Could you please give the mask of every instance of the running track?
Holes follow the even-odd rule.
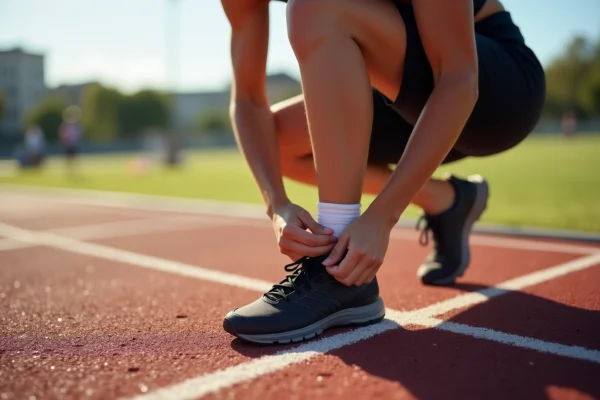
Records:
[[[93,195],[81,197],[0,192],[0,399],[69,399],[73,398],[174,399],[531,399],[600,399],[600,246],[580,243],[473,235],[473,265],[457,286],[450,288],[423,287],[415,278],[416,268],[429,249],[419,246],[415,229],[396,228],[379,280],[388,311],[386,321],[368,328],[331,330],[318,340],[295,346],[262,347],[239,342],[222,330],[222,316],[234,307],[250,302],[283,276],[286,259],[277,252],[270,224],[259,214],[226,206],[166,207]]]

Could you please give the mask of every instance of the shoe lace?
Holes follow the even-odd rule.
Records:
[[[430,225],[428,220],[425,215],[421,215],[418,219],[416,225],[416,230],[420,230],[419,240],[419,244],[423,246],[427,246],[429,242],[432,233],[432,229]]]
[[[310,278],[306,264],[310,259],[310,257],[303,257],[292,263],[285,265],[284,268],[287,272],[291,272],[279,283],[274,285],[264,296],[271,300],[276,301],[283,299],[287,300],[289,295],[299,287],[298,283],[302,280],[306,283],[310,290]]]

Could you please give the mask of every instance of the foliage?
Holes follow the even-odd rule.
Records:
[[[5,103],[5,98],[4,94],[0,89],[0,121],[2,121],[4,115]]]
[[[170,111],[168,99],[164,94],[151,90],[144,90],[131,94],[123,94],[116,89],[96,84],[87,87],[84,95],[83,108],[83,123],[88,137],[95,141],[107,141],[119,138],[140,138],[144,132],[150,129],[164,129],[169,125]]]
[[[25,118],[25,126],[29,127],[33,125],[38,125],[43,132],[47,141],[52,142],[58,140],[59,128],[63,120],[63,112],[68,105],[62,98],[52,96],[46,98],[39,104],[28,112]]]
[[[228,110],[215,109],[211,109],[198,114],[194,129],[202,136],[218,136],[232,133],[232,128]]]
[[[566,112],[572,111],[579,117],[600,117],[600,37],[595,42],[581,36],[577,36],[567,45],[562,53],[550,63],[546,69],[547,95],[546,106],[544,112],[545,116],[552,117],[560,117]]]

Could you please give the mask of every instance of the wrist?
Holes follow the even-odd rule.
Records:
[[[375,215],[377,219],[382,221],[382,222],[387,228],[392,229],[398,222],[407,205],[403,206],[390,198],[379,196],[372,202],[365,212],[367,214]]]
[[[269,218],[272,219],[277,209],[283,206],[290,204],[290,200],[285,193],[276,193],[274,194],[265,196],[266,204],[266,213]]]

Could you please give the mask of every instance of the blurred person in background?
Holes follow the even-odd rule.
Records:
[[[575,135],[577,123],[576,117],[574,113],[568,110],[563,116],[561,120],[561,126],[563,134],[566,138],[571,138]]]
[[[75,159],[78,153],[80,142],[82,138],[82,129],[79,121],[81,114],[80,109],[76,106],[68,106],[63,113],[63,121],[59,127],[59,140],[63,149],[63,153],[65,156],[69,172],[74,172],[74,167]]]
[[[19,146],[16,150],[15,156],[18,163],[21,168],[36,168],[41,166],[45,158],[45,139],[43,130],[36,124],[32,124],[24,131],[24,140],[22,146]]]
[[[33,124],[25,131],[24,146],[25,153],[28,160],[29,165],[36,166],[40,166],[44,159],[45,155],[45,145],[46,145],[44,132],[37,124]]]

